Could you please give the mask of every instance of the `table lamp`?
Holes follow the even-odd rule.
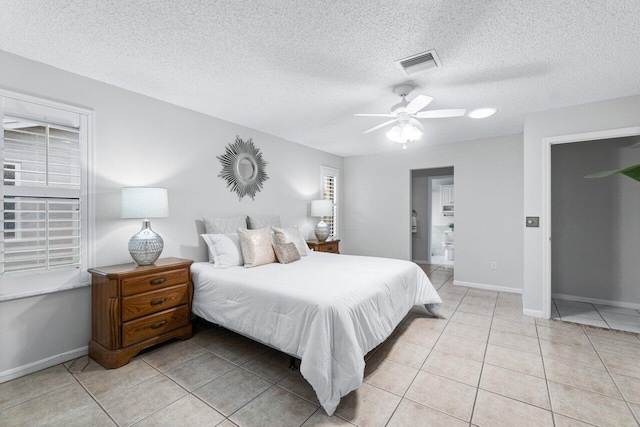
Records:
[[[315,200],[311,202],[311,216],[316,217],[324,217],[333,216],[333,204],[331,200],[323,199],[325,200]],[[322,220],[315,226],[314,231],[316,237],[320,242],[324,242],[329,237],[330,233],[330,227]]]
[[[163,250],[164,244],[163,239],[151,229],[149,218],[159,218],[168,216],[168,197],[167,190],[163,188],[133,187],[122,188],[121,195],[121,218],[132,218],[143,219],[141,231],[134,235],[130,240],[128,245],[129,251],[131,256],[138,265],[151,265],[158,259]]]

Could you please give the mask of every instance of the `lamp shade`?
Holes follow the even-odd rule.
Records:
[[[121,218],[136,218],[140,219],[168,217],[168,194],[166,189],[162,188],[134,187],[122,188],[121,195]]]
[[[333,216],[333,204],[331,200],[325,200],[315,200],[311,202],[311,216],[318,217]]]

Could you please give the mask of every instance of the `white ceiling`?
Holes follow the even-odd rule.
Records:
[[[471,0],[357,1],[283,0],[173,1],[169,0],[117,1],[48,0],[44,1],[4,0],[0,2],[0,49],[47,64],[343,156],[401,149],[399,145],[388,140],[383,129],[364,136],[360,133],[386,119],[353,117],[354,113],[386,112],[400,99],[390,91],[394,85],[411,80],[419,87],[412,95],[423,93],[435,98],[428,109],[495,106],[500,112],[484,121],[465,118],[425,120],[425,136],[411,147],[522,132],[524,114],[536,111],[640,94],[640,0],[551,0],[491,1]],[[444,67],[409,79],[394,61],[432,48],[436,49]]]

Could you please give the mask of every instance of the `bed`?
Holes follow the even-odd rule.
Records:
[[[199,317],[239,333],[301,359],[300,372],[315,390],[319,401],[329,415],[333,414],[342,396],[361,386],[363,379],[365,354],[384,341],[414,305],[427,304],[431,307],[442,302],[425,273],[415,263],[391,259],[311,252],[299,261],[288,264],[273,263],[254,268],[234,267],[218,270],[209,262],[192,264],[192,278],[194,285],[193,312]]]

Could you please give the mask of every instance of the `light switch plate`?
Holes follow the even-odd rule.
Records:
[[[539,227],[539,217],[526,217],[526,227]]]

